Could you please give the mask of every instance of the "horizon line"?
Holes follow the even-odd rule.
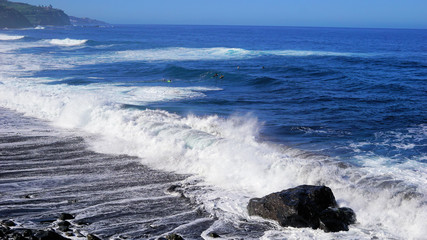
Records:
[[[427,26],[426,28],[422,28],[400,27],[352,27],[344,26],[340,27],[336,26],[298,26],[276,25],[254,25],[232,24],[189,24],[157,23],[109,23],[105,21],[101,20],[101,21],[105,22],[110,25],[138,25],[157,26],[155,25],[164,26],[210,26],[215,27],[213,26],[232,27],[278,27],[301,28],[327,28],[350,29],[387,29],[392,30],[390,29],[399,30],[427,30]]]

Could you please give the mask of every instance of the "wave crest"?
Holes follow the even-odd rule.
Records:
[[[294,56],[298,57],[311,56],[351,56],[358,55],[355,53],[340,52],[322,51],[317,51],[297,50],[272,50],[274,51],[269,51],[267,52],[274,55],[285,56]]]
[[[326,158],[286,147],[258,141],[261,125],[256,118],[249,116],[222,118],[216,115],[200,117],[192,115],[182,116],[162,110],[139,110],[123,108],[120,103],[125,102],[140,101],[144,98],[161,98],[165,100],[184,97],[201,96],[197,91],[220,90],[215,88],[155,88],[115,87],[96,85],[76,87],[57,85],[45,85],[37,83],[37,79],[2,79],[4,85],[0,85],[0,106],[12,109],[39,118],[49,120],[62,127],[77,128],[98,136],[91,140],[91,146],[98,152],[139,156],[143,164],[158,169],[193,175],[203,179],[214,189],[208,192],[188,192],[198,201],[202,202],[207,210],[221,218],[221,214],[232,214],[248,219],[246,207],[250,196],[260,196],[287,188],[302,184],[324,184],[333,188],[338,201],[354,209],[361,223],[355,229],[365,231],[357,239],[373,233],[408,236],[415,238],[425,236],[425,231],[422,227],[426,218],[427,208],[422,197],[418,193],[426,193],[425,171],[409,172],[421,168],[413,167],[392,169],[366,166],[360,169],[349,166],[342,166]],[[394,228],[398,223],[401,228]],[[378,228],[377,223],[383,224]]]
[[[171,60],[175,61],[198,60],[220,60],[225,58],[230,59],[239,59],[246,56],[250,55],[250,51],[244,49],[236,48],[225,48],[221,47],[215,48],[185,48],[180,47],[176,48],[163,48],[155,49],[133,50],[121,51],[117,52],[114,58],[119,59],[135,61],[141,60],[146,61],[152,61]]]
[[[183,61],[206,60],[232,60],[243,59],[267,56],[283,56],[298,57],[321,56],[335,56],[340,57],[363,56],[367,54],[359,53],[338,52],[322,51],[296,50],[249,50],[241,48],[228,48],[224,47],[204,48],[194,48],[172,47],[170,48],[144,49],[145,50],[133,50],[119,51],[110,57],[112,61]]]
[[[53,45],[64,46],[77,46],[85,44],[88,40],[84,39],[85,40],[74,39],[67,38],[63,39],[52,39],[48,41],[49,43]]]
[[[8,41],[15,40],[23,39],[25,36],[18,35],[14,35],[0,34],[0,40],[4,41]]]

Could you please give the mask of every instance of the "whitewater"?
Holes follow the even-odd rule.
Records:
[[[300,32],[322,31],[322,29],[256,29],[268,40],[280,33],[290,42],[275,42],[256,48],[257,42],[238,43],[247,33],[238,29],[228,42],[222,44],[212,40],[202,44],[191,38],[185,27],[163,26],[165,31],[181,34],[184,42],[168,40],[156,42],[163,34],[151,32],[155,26],[117,26],[110,29],[82,29],[73,26],[65,32],[58,29],[4,31],[0,37],[0,107],[21,113],[31,121],[43,121],[55,131],[82,137],[84,146],[94,152],[111,156],[137,157],[139,164],[154,170],[187,176],[179,181],[172,181],[191,202],[206,212],[205,219],[192,222],[209,221],[199,237],[208,238],[207,233],[218,230],[226,236],[261,239],[422,239],[426,236],[425,221],[427,217],[426,195],[427,191],[425,107],[421,104],[424,99],[426,54],[405,48],[405,57],[393,52],[396,46],[381,50],[360,48],[332,49],[314,42],[309,46],[292,46]],[[326,233],[320,230],[283,228],[272,222],[248,215],[246,208],[249,199],[302,184],[325,185],[331,188],[340,205],[350,207],[356,212],[357,222],[348,232]],[[395,99],[412,105],[409,112],[400,109],[394,113],[377,111],[382,108],[399,108]],[[201,38],[209,39],[208,31],[201,26],[191,30]],[[348,31],[358,37],[361,31],[331,29],[339,42],[342,31]],[[389,34],[397,39],[406,34],[398,32],[368,32],[373,35]],[[358,109],[372,117],[374,124],[361,117]],[[116,39],[122,35],[135,34],[132,39]],[[173,229],[178,232],[188,224],[183,222]],[[215,72],[225,76],[224,80],[214,77]],[[345,77],[354,81],[335,83]],[[399,81],[401,75],[413,82]],[[382,92],[386,86],[391,97]],[[425,36],[424,31],[410,34]],[[105,224],[114,224],[113,220],[106,219]],[[113,240],[114,233],[104,234]],[[325,61],[334,66],[323,67]],[[407,56],[412,56],[412,62],[407,62]]]

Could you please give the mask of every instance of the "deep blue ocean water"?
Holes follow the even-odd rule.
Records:
[[[396,215],[412,211],[405,224],[418,227],[426,213],[425,198],[427,183],[427,107],[427,30],[223,26],[118,25],[105,27],[70,27],[0,31],[0,106],[51,122],[56,126],[80,130],[100,137],[89,144],[97,151],[115,154],[125,154],[142,157],[142,163],[157,169],[193,174],[215,188],[231,190],[233,196],[241,194],[243,198],[232,202],[246,203],[248,194],[258,195],[292,186],[298,183],[328,183],[337,188],[341,201],[361,212],[360,231],[352,234],[383,231],[384,237],[404,238],[408,231],[396,227],[396,221],[392,220],[373,230],[365,230],[373,221],[389,219],[392,214],[380,217],[372,216],[363,206],[360,199],[365,193],[373,199],[383,199],[367,209],[387,212],[396,207]],[[356,169],[351,174],[324,163],[325,159],[329,162],[349,164]],[[397,194],[406,200],[408,189],[421,194],[421,199],[394,201]],[[240,213],[239,207],[218,207],[224,211]],[[208,206],[216,198],[209,196],[199,201]],[[348,194],[355,185],[363,189],[354,195]],[[342,183],[335,185],[328,177],[333,174]],[[412,237],[417,238],[426,230],[417,229]],[[287,175],[285,169],[292,169],[299,173]],[[368,195],[380,188],[378,195]],[[384,202],[394,202],[389,206],[384,206]]]

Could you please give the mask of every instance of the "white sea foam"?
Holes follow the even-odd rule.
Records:
[[[335,52],[323,51],[288,50],[270,50],[266,51],[260,50],[249,50],[238,48],[229,48],[218,47],[214,48],[162,48],[156,49],[134,50],[120,51],[110,56],[113,61],[166,61],[178,61],[201,60],[214,60],[237,59],[251,58],[263,56],[291,56],[295,57],[316,56],[364,56],[364,54],[358,53]]]
[[[6,41],[17,40],[22,39],[26,36],[16,35],[14,35],[0,34],[0,40],[2,41]]]
[[[410,198],[411,191],[426,193],[427,173],[408,166],[407,171],[397,165],[396,169],[366,165],[363,169],[349,168],[341,168],[323,157],[307,155],[300,151],[257,141],[261,125],[256,118],[249,116],[236,116],[225,119],[217,116],[198,117],[191,115],[184,117],[164,111],[156,110],[138,110],[122,109],[120,103],[139,101],[161,101],[186,97],[203,97],[199,91],[205,89],[157,88],[141,88],[111,87],[104,85],[85,86],[43,85],[39,83],[47,80],[25,79],[2,79],[3,85],[0,85],[0,106],[16,110],[40,118],[49,120],[60,126],[80,129],[101,137],[91,144],[96,151],[108,153],[133,155],[141,157],[142,163],[157,169],[191,174],[204,180],[204,184],[212,185],[213,191],[204,191],[188,192],[195,200],[204,204],[205,208],[223,220],[244,218],[251,219],[246,212],[246,205],[249,198],[263,195],[301,184],[326,184],[332,188],[341,205],[353,208],[357,213],[359,224],[353,226],[354,230],[344,234],[344,238],[363,238],[373,235],[391,237],[424,237],[427,231],[422,227],[427,216],[426,206],[417,198]],[[309,236],[324,236],[313,230],[305,230]],[[152,92],[156,95],[163,91],[160,97],[150,97],[148,93]],[[279,233],[265,233],[271,236]],[[301,235],[301,230],[285,230],[296,231]],[[412,175],[408,175],[408,171],[414,171]]]
[[[49,69],[67,69],[73,67],[74,65],[73,63],[63,59],[57,59],[48,54],[16,54],[12,52],[21,46],[20,43],[18,46],[14,45],[0,45],[0,51],[1,55],[0,60],[0,76],[27,76],[29,72],[44,70]]]
[[[189,189],[185,192],[218,218],[216,226],[241,219],[261,221],[257,218],[249,217],[246,208],[249,198],[262,196],[269,193],[302,184],[324,184],[331,187],[340,205],[353,208],[357,214],[358,224],[352,225],[349,232],[333,233],[329,235],[317,230],[285,228],[279,231],[267,231],[263,239],[300,239],[321,238],[350,239],[391,238],[420,239],[427,235],[427,231],[424,227],[427,214],[424,195],[416,197],[416,193],[427,194],[427,173],[420,162],[408,162],[390,167],[377,159],[360,159],[366,163],[362,168],[342,168],[329,159],[282,146],[258,141],[258,137],[262,124],[253,116],[234,116],[223,118],[214,115],[202,117],[192,115],[182,116],[165,111],[126,109],[121,104],[142,104],[150,102],[202,97],[209,91],[221,89],[196,87],[186,88],[162,87],[126,87],[98,84],[84,86],[50,85],[44,84],[55,79],[19,78],[19,69],[14,66],[12,59],[18,58],[33,67],[24,67],[23,71],[55,68],[55,58],[37,58],[31,55],[19,54],[6,54],[8,60],[1,59],[7,66],[0,69],[0,106],[16,110],[25,114],[50,121],[58,126],[81,130],[95,135],[90,141],[92,148],[99,152],[139,156],[142,163],[154,168],[194,175],[188,181],[202,180],[200,189]],[[202,59],[209,50],[199,51],[199,55],[192,58],[189,50],[176,48],[172,59]],[[215,49],[212,60],[237,55],[246,56],[254,54],[243,51],[231,52],[227,49]],[[157,53],[152,59],[170,59],[166,55],[169,50]],[[148,52],[133,58],[151,60]],[[209,192],[204,189],[209,184]]]
[[[70,47],[71,46],[77,46],[85,44],[88,40],[84,40],[74,39],[66,38],[64,39],[54,39],[48,40],[49,43],[53,45],[64,46]]]
[[[172,48],[162,48],[138,50],[131,50],[112,52],[106,52],[99,54],[84,57],[78,56],[67,58],[68,64],[77,65],[82,65],[104,63],[124,62],[129,61],[186,61],[209,60],[232,60],[252,58],[264,56],[290,56],[294,57],[315,56],[361,56],[364,54],[346,53],[334,52],[287,50],[275,50],[271,51],[255,50],[249,50],[238,48],[227,48],[223,47],[207,48],[189,48],[176,47]],[[57,39],[43,40],[36,42],[27,43],[18,45],[16,44],[8,46],[0,47],[0,51],[11,51],[24,48],[43,47],[49,47],[53,45],[65,47],[75,47],[84,45],[88,40],[71,39],[68,38],[64,39]],[[105,46],[98,46],[94,48],[100,48],[111,47],[107,45]],[[60,60],[64,63],[64,58]]]
[[[164,60],[175,61],[198,60],[213,60],[234,59],[238,59],[246,57],[251,56],[251,51],[243,49],[237,48],[225,48],[219,47],[217,48],[163,48],[155,49],[135,50],[119,51],[112,57],[116,60],[137,61],[157,61]]]
[[[5,41],[0,46],[0,50],[1,52],[18,50],[19,49],[33,48],[42,47],[52,47],[52,45],[57,46],[68,47],[72,47],[84,45],[88,40],[70,39],[69,38],[63,39],[48,39],[30,42],[13,42],[9,40],[16,40],[24,38],[26,36],[12,36],[8,35],[0,34],[0,41],[3,40]],[[80,60],[80,61],[85,59],[71,59],[71,61],[75,60],[76,61]]]
[[[2,41],[0,45],[0,52],[11,52],[20,49],[30,48],[35,47],[37,47],[41,44],[33,43],[22,42],[14,41]]]
[[[127,104],[138,105],[161,101],[172,101],[184,99],[198,98],[206,96],[203,92],[210,91],[218,91],[223,89],[218,88],[198,87],[163,87],[159,86],[153,87],[126,87],[114,85],[93,84],[88,86],[74,87],[76,89],[83,91],[92,93],[96,95],[102,96],[102,99],[119,104]]]
[[[314,51],[296,50],[276,50],[272,51],[267,51],[265,52],[273,55],[286,56],[294,56],[298,57],[311,56],[352,56],[357,55],[359,54],[352,53],[340,52],[320,51]]]

